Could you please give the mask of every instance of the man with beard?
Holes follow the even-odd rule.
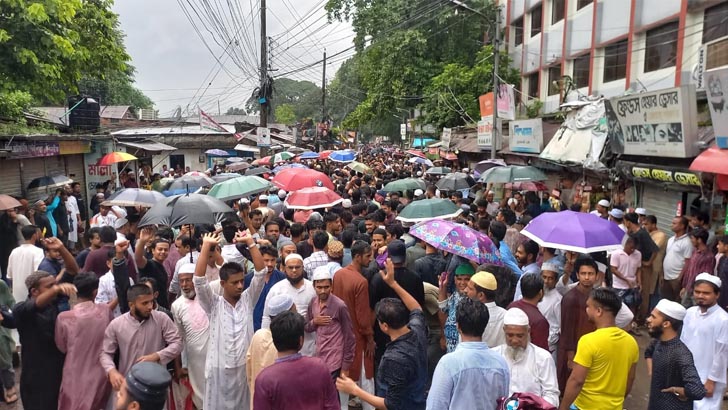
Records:
[[[252,313],[264,286],[264,278],[266,270],[258,245],[250,234],[240,232],[235,241],[244,243],[249,251],[255,267],[255,273],[249,288],[244,288],[245,269],[235,262],[224,264],[220,269],[220,281],[223,291],[222,296],[213,293],[206,276],[207,262],[212,248],[219,244],[221,236],[211,233],[205,234],[200,255],[195,268],[194,288],[200,305],[208,316],[210,325],[209,332],[210,336],[205,368],[206,381],[204,403],[206,408],[220,410],[247,409],[250,402],[250,393],[248,388],[245,361],[245,356],[252,337]]]
[[[555,359],[557,350],[561,324],[561,305],[562,295],[555,289],[558,278],[558,265],[544,262],[541,268],[541,274],[544,284],[544,292],[543,297],[538,304],[538,308],[547,320],[549,324],[549,333],[548,340],[549,350]]]
[[[154,296],[151,288],[143,284],[137,284],[130,287],[127,292],[127,298],[130,311],[112,320],[106,329],[100,358],[101,364],[107,375],[114,391],[119,391],[124,381],[124,375],[129,372],[133,364],[140,362],[153,362],[165,365],[177,357],[182,350],[182,342],[176,327],[170,318],[164,313],[154,310]],[[118,368],[115,364],[114,357],[118,350],[119,355]]]
[[[536,242],[532,240],[529,240],[524,243],[519,244],[516,249],[515,257],[522,271],[523,275],[530,274],[540,275],[540,268],[537,262],[540,248]],[[523,297],[521,287],[522,275],[516,286],[514,301],[518,301]]]
[[[41,230],[41,236],[46,238],[54,236],[53,231],[55,224],[52,224],[47,215],[47,206],[46,202],[42,198],[34,203],[33,208],[29,212],[29,218],[31,223],[36,226]]]
[[[510,374],[506,362],[480,339],[490,318],[486,305],[465,297],[457,306],[457,327],[461,337],[461,341],[453,352],[442,357],[436,367],[431,388],[427,397],[427,410],[451,409],[456,410],[477,409],[492,410],[496,409],[498,399],[508,395]]]
[[[636,366],[639,356],[639,348],[634,338],[626,332],[616,326],[615,318],[622,304],[616,292],[605,287],[592,290],[587,302],[586,312],[589,321],[595,325],[597,330],[583,336],[579,340],[573,362],[572,371],[567,382],[560,408],[562,410],[569,410],[572,404],[581,409],[595,409],[600,408],[621,409],[625,398],[630,392],[634,381]]]
[[[655,339],[645,351],[645,357],[648,362],[648,374],[651,378],[650,398],[648,406],[648,410],[671,410],[675,409],[688,410],[693,409],[693,401],[702,399],[705,395],[705,389],[696,370],[691,352],[679,337],[686,311],[682,305],[662,298],[646,320],[649,335]]]
[[[499,306],[495,303],[496,291],[498,286],[496,278],[492,273],[485,271],[481,271],[472,276],[467,284],[466,293],[468,297],[485,305],[489,313],[489,319],[482,336],[482,340],[490,347],[494,347],[505,343],[505,337],[502,324],[506,310]]]
[[[309,305],[316,296],[316,292],[311,281],[304,278],[303,259],[301,255],[293,253],[287,256],[285,260],[286,280],[276,283],[269,292],[266,299],[262,324],[262,328],[270,328],[270,316],[266,313],[270,308],[270,301],[275,295],[286,294],[292,298],[299,314],[305,318]],[[304,338],[304,342],[303,346],[300,350],[301,354],[308,356],[314,356],[316,351],[315,334],[306,332]]]
[[[259,248],[266,268],[265,283],[262,291],[256,302],[253,312],[253,322],[254,332],[261,328],[265,305],[265,301],[270,290],[275,284],[285,279],[285,274],[277,269],[276,265],[278,258],[278,251],[273,246],[260,246]],[[248,273],[245,277],[245,288],[249,287],[254,277],[254,273]]]
[[[559,392],[555,364],[549,352],[537,346],[530,342],[530,333],[529,318],[525,312],[517,307],[508,309],[504,317],[504,332],[506,336],[506,344],[495,347],[493,351],[499,353],[506,361],[511,375],[508,395],[515,393],[532,393],[542,398],[554,406],[559,406]]]
[[[701,273],[695,279],[693,287],[693,295],[696,305],[687,310],[681,335],[681,340],[688,348],[693,355],[695,366],[706,390],[705,398],[694,403],[694,409],[703,409],[717,410],[721,408],[724,392],[726,388],[726,368],[728,368],[728,314],[717,303],[720,293],[722,282],[719,278],[708,273]]]
[[[193,394],[192,399],[197,409],[203,409],[203,399],[205,395],[205,368],[207,348],[209,336],[209,320],[196,297],[193,279],[195,268],[194,264],[188,263],[181,266],[178,273],[179,284],[182,295],[171,306],[172,313],[185,347],[182,357],[175,358],[175,378],[180,379],[188,376]]]

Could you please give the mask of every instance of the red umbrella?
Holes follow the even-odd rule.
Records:
[[[109,165],[121,162],[136,160],[139,158],[125,152],[112,152],[105,155],[97,161],[97,165]]]
[[[286,201],[286,206],[291,209],[297,209],[308,210],[332,207],[342,201],[344,199],[327,187],[317,187],[304,188],[290,193]]]
[[[530,191],[541,192],[549,190],[547,186],[542,182],[527,181],[525,182],[509,183],[505,184],[505,189],[517,190],[524,191]]]
[[[271,156],[267,156],[254,161],[253,160],[253,165],[271,165]]]
[[[690,170],[718,174],[728,174],[728,151],[719,148],[714,146],[699,154],[692,162],[689,168]]]
[[[415,150],[410,150],[406,151],[407,154],[415,156],[426,159],[426,155],[423,152]]]
[[[332,190],[335,189],[333,184],[329,177],[321,172],[310,169],[290,168],[281,171],[273,178],[272,183],[280,188],[290,192],[310,187],[326,187]]]
[[[327,159],[332,152],[335,152],[332,150],[326,150],[319,153],[319,159]]]

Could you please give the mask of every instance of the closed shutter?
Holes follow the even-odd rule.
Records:
[[[22,174],[23,190],[27,199],[32,203],[34,201],[47,198],[48,194],[45,189],[41,190],[37,189],[28,190],[27,187],[34,179],[39,178],[46,175],[46,160],[52,157],[48,157],[46,158],[30,158],[22,159]]]
[[[22,182],[21,181],[20,160],[2,159],[0,162],[0,193],[9,195],[22,196],[23,190]]]
[[[647,183],[643,184],[642,197],[640,202],[640,206],[646,209],[647,213],[653,215],[657,218],[657,227],[667,234],[672,235],[671,227],[672,221],[676,214],[678,202],[682,201],[682,192],[670,190],[665,190],[660,186]]]
[[[71,178],[76,182],[80,183],[83,188],[86,186],[85,179],[84,154],[74,154],[72,155],[67,155],[63,157],[65,160],[66,170],[65,174]],[[85,198],[85,190],[86,189],[82,189],[82,194]]]

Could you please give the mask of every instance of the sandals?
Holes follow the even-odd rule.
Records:
[[[4,389],[4,399],[7,404],[11,404],[17,402],[19,398],[15,386],[9,389]]]

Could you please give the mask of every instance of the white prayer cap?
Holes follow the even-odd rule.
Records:
[[[613,208],[610,212],[609,210],[609,215],[616,219],[622,219],[624,216],[624,212],[621,210],[617,208]]]
[[[349,199],[344,199],[341,204],[342,204],[342,207],[347,209],[352,207],[352,201]]]
[[[421,189],[416,189],[414,192],[414,196],[417,197],[422,196],[424,193],[425,192]]]
[[[117,206],[112,206],[112,209],[118,214],[119,218],[126,218],[127,214],[127,212],[124,208]]]
[[[277,191],[277,194],[280,199],[285,199],[287,195],[287,193],[286,191],[281,189]]]
[[[670,317],[674,319],[682,321],[686,314],[686,309],[680,304],[676,302],[671,301],[667,299],[661,299],[656,306],[656,309],[665,315]]]
[[[711,283],[720,289],[722,287],[722,283],[721,279],[714,275],[705,272],[698,274],[695,280],[695,284],[700,281],[706,281]]]
[[[557,274],[559,271],[558,266],[555,264],[546,262],[542,264],[541,270],[544,271],[556,272]]]
[[[121,229],[124,225],[128,224],[128,220],[125,218],[120,218],[114,221],[114,228],[118,230],[119,229]]]
[[[469,168],[464,168],[463,167],[462,172],[467,174],[468,173],[470,172]]]
[[[528,326],[529,324],[528,316],[521,309],[517,308],[508,309],[504,316],[504,325]]]
[[[608,200],[604,199],[603,199],[599,201],[598,202],[597,204],[603,207],[608,208],[610,204]]]
[[[331,274],[327,265],[323,265],[316,268],[313,273],[312,280],[312,281],[323,280],[330,280],[332,279]]]
[[[509,198],[507,202],[508,205],[516,205],[518,204],[518,200],[515,198]]]
[[[267,302],[267,313],[269,317],[274,317],[288,310],[290,310],[294,302],[290,295],[284,294],[279,294],[271,297]]]
[[[646,216],[647,214],[647,212],[645,208],[636,208],[635,211],[635,213],[642,216]]]
[[[289,260],[293,260],[295,259],[299,260],[303,262],[303,258],[300,254],[294,253],[292,253],[287,256],[284,261],[284,264],[288,262]]]
[[[190,263],[184,263],[180,268],[178,272],[178,274],[194,274],[195,272],[196,264]]]

